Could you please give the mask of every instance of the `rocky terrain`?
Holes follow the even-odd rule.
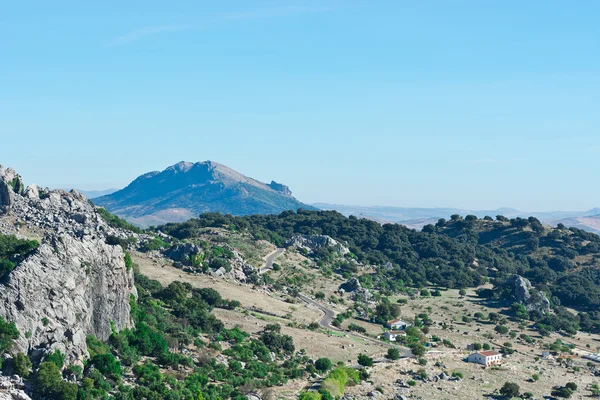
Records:
[[[208,161],[198,163],[182,162],[169,167],[161,172],[155,171],[140,176],[125,188],[114,193],[94,199],[94,203],[104,207],[109,211],[141,226],[157,225],[169,222],[181,222],[194,217],[203,212],[220,212],[224,214],[242,215],[259,214],[272,214],[300,208],[314,209],[296,200],[287,186],[273,181],[268,185],[243,175],[219,163]]]
[[[8,321],[13,321],[21,334],[16,342],[16,350],[32,353],[32,358],[40,358],[49,351],[60,350],[70,361],[81,360],[87,355],[86,336],[92,334],[103,340],[108,338],[112,327],[117,330],[130,327],[130,295],[136,295],[132,271],[125,266],[124,253],[120,246],[108,245],[106,241],[107,236],[126,237],[132,233],[113,228],[106,223],[87,199],[77,192],[52,191],[32,185],[24,188],[20,177],[13,170],[0,168],[0,233],[26,238],[36,238],[40,243],[36,250],[13,270],[5,281],[0,284],[0,315]]]

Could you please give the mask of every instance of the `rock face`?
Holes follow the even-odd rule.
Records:
[[[354,301],[358,302],[367,303],[373,300],[374,297],[370,291],[362,286],[358,279],[353,277],[340,286],[340,290],[346,292],[351,293]]]
[[[263,214],[276,214],[286,210],[316,209],[295,199],[287,186],[274,182],[268,184],[255,180],[216,162],[207,161],[198,163],[180,162],[161,171],[150,172],[139,177],[125,188],[114,193],[94,199],[94,203],[132,222],[142,226],[158,225],[170,222],[182,222],[205,212],[220,212],[224,214],[242,215]]]
[[[22,378],[16,375],[10,377],[4,376],[0,376],[0,400],[31,400],[31,398],[23,391],[24,385]]]
[[[550,311],[550,302],[544,292],[539,291],[533,287],[528,279],[518,275],[512,275],[506,282],[505,287],[510,293],[513,299],[524,305],[528,311],[537,311],[544,314]]]
[[[5,194],[8,189],[10,201],[0,213],[0,233],[41,238],[39,247],[12,271],[5,282],[0,282],[0,315],[8,321],[14,321],[21,335],[15,344],[15,350],[42,355],[47,351],[57,349],[66,354],[70,362],[87,356],[86,336],[92,334],[103,340],[107,339],[111,332],[111,322],[116,330],[131,327],[129,296],[136,295],[132,271],[127,270],[124,261],[124,253],[120,246],[109,246],[105,240],[108,235],[124,236],[128,234],[108,226],[85,197],[76,192],[52,191],[31,186],[21,194],[13,191],[11,183],[14,177],[4,171],[0,176],[0,192]]]
[[[339,242],[327,235],[300,235],[292,237],[286,244],[286,247],[294,247],[303,248],[309,251],[313,251],[317,249],[328,247],[336,251],[342,255],[344,255],[350,252],[350,250]]]

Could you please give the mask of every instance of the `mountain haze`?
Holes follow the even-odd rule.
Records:
[[[182,161],[161,171],[149,172],[137,178],[125,188],[114,193],[94,199],[94,203],[138,225],[145,226],[162,224],[168,222],[181,222],[205,212],[217,212],[236,215],[267,214],[279,213],[285,210],[315,209],[295,199],[288,187],[273,181],[267,184],[257,181],[221,164],[211,161],[193,163]]]

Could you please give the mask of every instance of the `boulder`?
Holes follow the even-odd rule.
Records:
[[[327,247],[332,249],[342,255],[344,255],[350,252],[350,250],[339,242],[327,235],[300,235],[292,237],[286,244],[286,247],[293,247],[302,248],[310,252],[314,251],[314,250]]]
[[[513,275],[507,279],[504,289],[508,292],[508,296],[513,300],[518,302],[524,305],[528,311],[536,311],[544,314],[550,311],[550,302],[545,293],[534,288],[529,280],[519,275]]]
[[[185,265],[190,265],[190,257],[198,254],[202,251],[200,249],[197,245],[190,243],[184,243],[175,245],[168,249],[164,252],[165,256],[173,260],[174,261],[179,262]]]

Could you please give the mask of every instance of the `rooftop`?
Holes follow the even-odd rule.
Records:
[[[498,355],[502,354],[496,351],[490,350],[488,351],[482,351],[477,353],[486,357]]]

